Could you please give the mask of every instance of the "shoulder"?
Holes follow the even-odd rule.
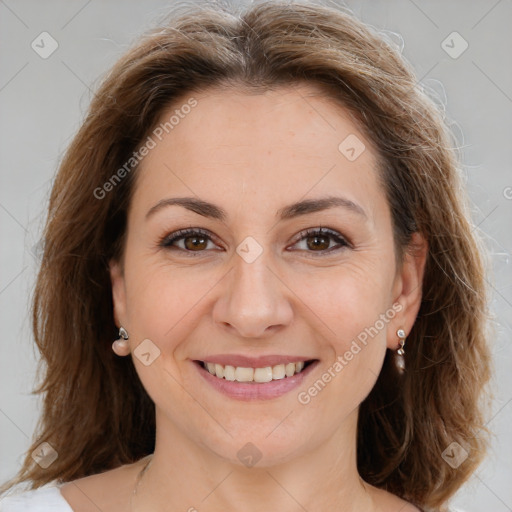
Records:
[[[11,493],[0,498],[0,512],[74,512],[62,495],[58,486],[54,484],[48,484],[37,489],[26,491]]]
[[[364,486],[372,498],[374,503],[378,506],[378,509],[384,512],[423,512],[417,507],[394,494],[387,491],[385,489],[379,488],[364,482]]]
[[[135,463],[123,466],[101,473],[63,483],[52,482],[33,490],[26,490],[14,487],[6,494],[0,497],[0,512],[98,512],[98,510],[108,510],[114,512],[123,512],[127,510],[126,503],[131,494],[136,476],[147,459],[143,458]],[[111,493],[111,489],[116,489],[115,493]]]
[[[134,463],[121,466],[111,470],[70,481],[63,484],[60,490],[63,497],[71,507],[70,510],[77,512],[98,512],[98,510],[107,510],[113,512],[125,512],[129,507],[129,502],[136,480],[137,475],[147,460],[146,457]],[[117,489],[115,493],[110,492],[113,489]]]

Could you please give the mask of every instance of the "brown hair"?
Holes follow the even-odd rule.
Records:
[[[133,186],[135,169],[99,200],[94,193],[133,155],[168,106],[181,97],[216,85],[256,92],[304,81],[321,87],[327,97],[347,108],[379,153],[380,176],[391,210],[398,261],[402,258],[414,231],[422,233],[429,245],[423,285],[422,304],[406,345],[406,373],[397,373],[389,350],[377,383],[360,408],[358,431],[358,470],[365,481],[385,489],[421,507],[439,507],[464,483],[482,460],[487,444],[482,400],[490,369],[487,297],[483,243],[475,234],[459,175],[460,169],[452,135],[434,102],[427,96],[397,49],[374,30],[343,11],[319,5],[264,2],[236,15],[221,7],[198,7],[146,34],[109,72],[91,103],[89,113],[62,161],[52,191],[44,240],[44,251],[33,302],[33,330],[45,367],[44,379],[35,392],[44,394],[44,404],[37,435],[16,478],[3,486],[4,491],[15,483],[30,481],[33,489],[55,480],[65,482],[133,462],[154,451],[155,431],[154,405],[140,382],[130,358],[117,358],[110,347],[116,337],[108,262],[122,256],[127,211]],[[58,458],[45,470],[35,463],[30,453],[45,440],[58,452]],[[468,459],[454,469],[442,459],[442,452],[454,441],[468,451]]]

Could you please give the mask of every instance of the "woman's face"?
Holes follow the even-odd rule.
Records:
[[[311,86],[302,85],[259,94],[213,89],[186,97],[164,113],[160,121],[168,126],[153,132],[147,142],[148,152],[141,164],[128,217],[128,228],[123,264],[111,266],[116,321],[127,329],[134,362],[142,382],[157,407],[157,436],[182,436],[184,442],[234,462],[245,463],[245,456],[262,457],[259,465],[275,464],[307,453],[337,438],[354,434],[358,407],[375,384],[387,348],[398,348],[397,328],[411,329],[420,303],[423,259],[407,259],[402,269],[396,269],[390,210],[376,174],[376,152],[344,111]],[[214,376],[198,362],[213,363],[224,378]],[[311,362],[298,374],[292,362]],[[178,198],[188,198],[188,207],[171,202]],[[326,198],[336,198],[330,208],[321,203]],[[176,231],[189,229],[197,233],[176,235]],[[242,382],[255,378],[263,382]]]

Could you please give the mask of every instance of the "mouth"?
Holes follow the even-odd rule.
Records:
[[[248,366],[246,361],[244,366],[225,365],[218,362],[196,360],[192,360],[194,366],[197,370],[202,381],[214,390],[232,399],[244,401],[269,400],[278,398],[299,387],[320,362],[317,358],[308,360],[283,362],[269,366]]]
[[[223,379],[227,381],[259,384],[293,377],[295,375],[299,374],[312,364],[319,360],[311,359],[312,360],[283,363],[277,364],[273,366],[255,367],[224,365],[212,362],[195,360],[193,361],[218,379]]]

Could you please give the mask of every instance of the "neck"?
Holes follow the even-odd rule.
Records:
[[[296,512],[300,510],[319,512],[328,509],[337,509],[345,512],[374,511],[373,488],[360,479],[356,464],[356,437],[357,409],[335,432],[320,445],[309,451],[282,461],[246,467],[235,461],[227,460],[198,443],[192,441],[165,418],[157,415],[157,426],[155,452],[139,483],[134,501],[133,512],[152,509],[156,512],[168,510],[184,510],[193,512],[207,508],[211,512],[242,509],[247,512],[266,510],[278,510],[282,512]]]

